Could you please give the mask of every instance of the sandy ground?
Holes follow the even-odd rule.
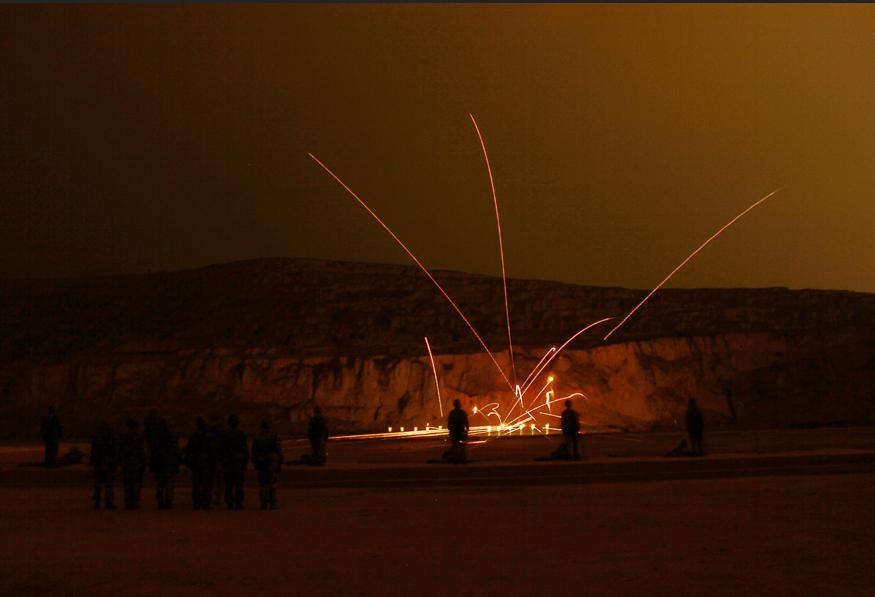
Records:
[[[706,434],[706,448],[710,456],[725,456],[808,452],[870,450],[875,449],[875,427],[854,427],[850,428],[730,430],[717,430]],[[332,440],[329,444],[330,465],[350,468],[424,464],[429,459],[437,458],[448,447],[445,439],[424,437],[395,440],[342,441]],[[599,433],[583,435],[581,444],[589,461],[613,461],[629,458],[633,459],[660,458],[686,436],[680,432],[654,433]],[[549,454],[562,441],[560,435],[531,435],[527,433],[499,438],[490,437],[469,447],[469,456],[479,464],[501,464],[531,462],[533,458]],[[40,462],[43,457],[43,447],[37,442],[0,444],[0,470],[8,471],[25,462]],[[309,449],[305,440],[284,439],[284,450],[287,461],[294,460]],[[63,442],[60,449],[62,454],[74,445],[87,453],[88,442]],[[181,434],[180,445],[185,446],[185,434]]]
[[[190,593],[324,595],[466,594],[649,595],[871,595],[875,576],[875,474],[851,474],[540,487],[383,490],[338,489],[280,490],[280,511],[196,512],[189,509],[185,488],[178,492],[179,509],[157,512],[148,498],[142,511],[91,512],[86,487],[0,489],[0,591],[4,594],[186,594]]]
[[[875,428],[806,430],[725,431],[708,434],[709,455],[704,459],[661,458],[681,437],[675,433],[590,435],[585,440],[587,459],[580,463],[536,463],[531,460],[554,448],[559,438],[513,437],[470,446],[474,463],[463,467],[425,464],[446,447],[440,438],[331,443],[328,468],[293,467],[283,470],[279,512],[256,510],[257,489],[248,485],[247,511],[193,512],[186,472],[180,475],[176,510],[156,511],[151,487],[145,488],[143,511],[91,511],[88,467],[47,470],[19,466],[42,455],[37,444],[0,445],[0,594],[141,594],[442,595],[702,595],[871,595],[875,577]],[[306,451],[304,442],[286,441],[287,459]]]

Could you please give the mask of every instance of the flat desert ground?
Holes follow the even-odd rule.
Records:
[[[872,429],[854,429],[714,434],[712,454],[702,459],[666,459],[652,453],[676,442],[677,435],[614,435],[590,438],[587,462],[543,465],[545,480],[531,473],[531,457],[549,445],[540,437],[493,442],[483,447],[480,461],[461,467],[424,464],[423,457],[441,446],[434,440],[334,444],[332,461],[324,470],[290,466],[283,474],[279,511],[258,511],[256,486],[248,486],[246,511],[192,511],[185,477],[181,477],[174,511],[156,511],[149,485],[144,490],[144,510],[91,511],[87,470],[36,471],[41,477],[22,476],[11,463],[38,452],[38,447],[11,446],[0,451],[0,594],[156,594],[463,595],[871,595],[875,580],[875,478],[866,447],[871,446]],[[603,473],[623,464],[641,472],[613,481]],[[659,472],[688,465],[698,467],[681,478]],[[387,472],[358,483],[355,471],[382,469]],[[786,456],[757,471],[758,456]],[[400,480],[393,471],[410,467],[422,475]],[[489,483],[489,471],[506,470],[501,483]],[[444,476],[463,469],[468,478]]]

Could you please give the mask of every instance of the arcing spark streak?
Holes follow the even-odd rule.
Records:
[[[593,322],[576,332],[558,347],[551,347],[539,361],[521,384],[517,384],[517,376],[512,339],[502,234],[497,196],[491,165],[481,131],[473,114],[469,114],[476,131],[485,160],[495,212],[501,268],[509,353],[511,368],[512,383],[479,333],[452,298],[408,247],[368,205],[336,174],[312,153],[307,154],[368,211],[371,215],[407,254],[429,279],[449,303],[471,331],[513,393],[514,399],[509,410],[502,415],[499,411],[500,403],[491,403],[480,409],[475,408],[473,413],[482,415],[489,423],[489,417],[495,417],[497,433],[511,433],[522,429],[529,421],[533,432],[537,428],[535,418],[536,410],[543,407],[551,411],[550,405],[577,396],[589,398],[581,392],[575,392],[557,399],[552,391],[547,392],[543,405],[538,403],[538,399],[553,381],[552,376],[526,408],[524,398],[538,378],[568,345],[581,335],[598,325],[617,318],[606,317]],[[694,250],[636,305],[602,338],[604,342],[623,325],[670,279],[710,243],[741,218],[781,190],[780,187],[766,195],[730,220]],[[443,417],[443,408],[437,371],[429,342],[425,337],[426,344],[434,375],[440,411]],[[472,432],[491,434],[492,425],[472,428]],[[511,419],[510,416],[519,403],[521,414]],[[546,416],[556,416],[549,412],[537,412]],[[434,434],[434,429],[426,426],[427,433]],[[549,431],[549,423],[544,427]],[[386,434],[375,434],[381,437]]]

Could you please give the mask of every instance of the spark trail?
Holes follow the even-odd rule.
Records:
[[[781,191],[783,187],[770,192],[766,195],[737,215],[701,244],[676,267],[655,287],[613,328],[602,339],[606,340],[618,329],[645,303],[672,277],[681,269],[698,253],[713,240],[719,236],[728,228],[738,220],[771,197]]]
[[[558,349],[548,351],[548,355],[552,351],[552,355],[548,358],[546,360],[542,359],[543,363],[537,373],[533,372],[530,376],[530,382],[522,390],[522,394],[524,395],[535,381],[540,374],[558,355],[563,349],[579,336],[594,327],[607,321],[615,319],[614,317],[606,317],[589,324],[568,338]]]
[[[440,393],[440,389],[434,360],[430,344],[427,337],[425,337],[425,343],[427,348],[431,363],[433,371],[436,386],[437,396],[439,404],[441,418],[443,416],[442,401]]]
[[[366,209],[366,210],[385,230],[407,254],[437,288],[469,328],[477,340],[486,352],[501,375],[510,388],[514,387],[486,344],[474,327],[455,302],[427,269],[406,245],[389,227],[344,181],[313,154],[308,151],[308,155]]]
[[[535,372],[540,367],[544,360],[551,354],[556,351],[556,347],[551,347],[539,361],[526,378],[521,386],[525,387],[528,383],[532,376]]]
[[[530,374],[531,380],[527,386],[522,389],[520,396],[524,396],[527,391],[543,371],[556,357],[560,352],[579,336],[594,327],[609,320],[616,319],[613,317],[608,317],[596,321],[589,324],[574,334],[569,338],[557,349],[551,348],[545,356],[552,355],[546,360],[542,358],[542,364],[540,368]],[[521,414],[517,416],[509,422],[505,422],[506,425],[512,425],[521,420],[526,420],[537,407],[533,406]],[[510,411],[505,416],[509,417]],[[556,401],[550,401],[551,404]]]
[[[497,197],[493,175],[490,162],[484,140],[476,120],[473,114],[469,113],[471,119],[479,139],[486,165],[493,199],[498,236],[502,279],[509,348],[509,354],[511,363],[513,382],[515,386],[517,383],[517,378],[513,348],[510,319],[504,254],[502,232]]]

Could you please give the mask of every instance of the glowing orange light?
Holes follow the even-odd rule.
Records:
[[[655,287],[612,329],[604,336],[603,340],[606,340],[620,327],[672,277],[676,273],[682,268],[697,254],[712,241],[738,220],[762,203],[783,189],[779,188],[768,194],[740,213],[722,227],[700,245],[690,254]]]
[[[497,197],[493,175],[490,162],[483,137],[473,114],[469,114],[476,131],[483,153],[487,169],[494,206],[498,235],[501,268],[505,309],[506,315],[507,333],[509,345],[509,354],[512,367],[512,373],[515,385],[517,380],[516,376],[515,361],[514,357],[509,312],[509,308],[507,287],[502,232]]]
[[[399,245],[432,282],[454,309],[460,317],[464,321],[490,358],[509,387],[514,388],[490,350],[474,327],[455,302],[407,246],[403,242],[355,192],[338,176],[313,154],[308,152],[309,156],[345,189],[350,195],[354,197]]]
[[[606,317],[589,324],[574,334],[569,338],[545,360],[541,368],[541,371],[549,365],[551,361],[557,357],[560,352],[576,338],[590,329],[602,323],[615,319],[615,317]],[[524,387],[523,394],[525,394],[531,385],[540,373],[540,370],[537,375],[533,375],[528,385]]]
[[[425,337],[425,341],[427,348],[433,371],[436,387],[437,396],[438,400],[441,417],[443,417],[442,401],[440,393],[440,389],[434,360],[431,348],[427,337]]]
[[[529,374],[524,381],[522,385],[523,387],[527,386],[532,377],[539,368],[545,359],[551,354],[556,351],[556,347],[551,347],[539,361],[533,370]]]

